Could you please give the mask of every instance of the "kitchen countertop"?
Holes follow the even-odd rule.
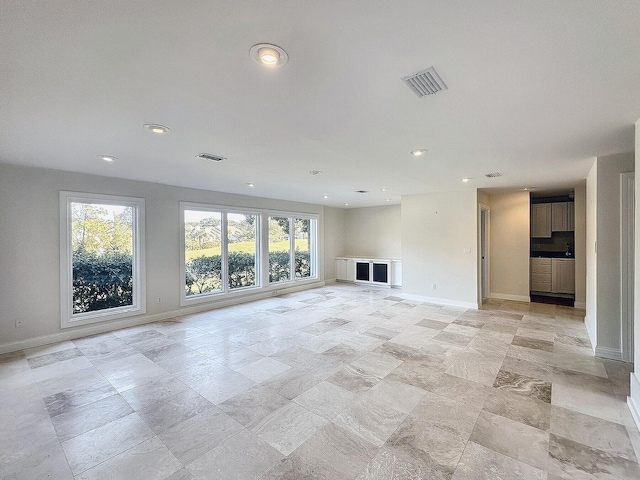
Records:
[[[547,258],[562,258],[573,259],[575,258],[574,254],[568,255],[563,251],[559,252],[551,251],[530,251],[530,257]]]

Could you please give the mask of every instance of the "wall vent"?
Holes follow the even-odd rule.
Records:
[[[485,173],[485,177],[492,178],[500,177],[503,175],[499,172],[495,172],[486,174]]]
[[[200,158],[206,160],[217,162],[227,160],[227,158],[211,154],[206,153],[202,153],[198,155],[195,157]]]
[[[419,97],[423,97],[428,95],[435,94],[439,91],[449,89],[435,70],[434,67],[430,67],[430,68],[402,78],[402,79],[411,90]]]

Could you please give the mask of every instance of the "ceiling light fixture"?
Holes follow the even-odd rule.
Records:
[[[321,171],[317,170],[313,170],[309,172],[310,175],[314,176],[324,173]]]
[[[247,183],[246,185],[251,188],[255,187],[255,184],[253,183]]]
[[[391,200],[392,199],[389,198],[385,199],[386,202],[390,202]]]
[[[465,183],[470,181],[473,178],[469,177],[467,177],[459,179],[463,182],[465,182]]]
[[[427,151],[427,149],[415,149],[410,152],[411,155],[416,156],[420,156],[426,153]]]
[[[98,159],[99,158],[106,162],[112,162],[118,159],[116,158],[118,157],[106,155],[98,155]]]
[[[345,206],[349,206],[349,203],[344,203]]]
[[[170,130],[169,128],[163,125],[157,124],[144,124],[144,127],[147,129],[151,132],[157,135],[161,135],[169,132]]]
[[[256,62],[262,65],[270,67],[277,67],[285,65],[288,61],[288,54],[281,48],[275,45],[263,43],[264,44],[257,44],[251,47],[249,54]]]
[[[383,192],[386,192],[390,190],[391,189],[384,187],[386,188],[381,188],[382,193]]]
[[[323,195],[324,200],[325,199],[328,199],[329,198],[328,195]]]

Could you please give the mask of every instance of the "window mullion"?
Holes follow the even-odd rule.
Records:
[[[221,285],[221,291],[226,292],[229,290],[228,285],[228,239],[227,216],[227,212],[221,212]]]

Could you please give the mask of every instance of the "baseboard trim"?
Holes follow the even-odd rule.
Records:
[[[515,301],[524,302],[530,303],[530,297],[525,295],[516,295],[499,293],[495,293],[491,292],[490,294],[490,298]]]
[[[143,315],[102,324],[94,324],[52,334],[35,337],[10,343],[0,344],[0,354],[8,353],[41,346],[85,337],[131,327],[185,316],[226,307],[250,302],[281,295],[326,286],[325,280],[302,285],[272,290],[212,303],[201,304],[189,307],[185,307],[175,310],[149,315]]]
[[[586,302],[574,302],[574,308],[586,310]]]
[[[631,414],[638,429],[640,430],[640,409],[638,404],[640,401],[640,380],[633,371],[630,375],[630,389],[631,395],[627,397],[627,404],[629,408]]]
[[[479,307],[478,303],[463,302],[452,300],[440,298],[409,294],[402,293],[401,296],[407,300],[411,300],[423,302],[437,304],[435,305],[449,306],[470,309],[478,309]]]
[[[623,355],[621,349],[615,349],[606,347],[596,346],[595,351],[595,356],[609,359],[623,361]]]

